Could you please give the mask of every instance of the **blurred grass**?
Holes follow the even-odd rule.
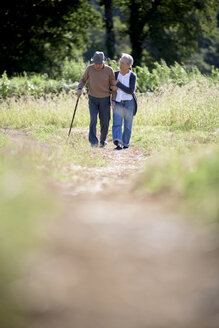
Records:
[[[0,293],[1,297],[0,312],[0,327],[6,327],[19,328],[28,326],[28,319],[22,311],[22,303],[18,308],[18,304],[14,301],[14,297],[19,298],[13,286],[25,270],[25,261],[34,251],[40,242],[40,235],[39,230],[42,232],[47,226],[52,218],[54,219],[59,212],[61,208],[53,187],[49,185],[41,171],[37,170],[31,153],[24,149],[17,151],[9,147],[1,148],[0,155],[0,257]]]
[[[197,218],[199,222],[212,222],[219,221],[219,146],[214,146],[210,147],[198,146],[189,151],[187,150],[162,152],[153,156],[146,163],[144,171],[136,180],[134,190],[137,195],[157,195],[162,196],[166,199],[172,200],[172,204],[186,212],[189,217]]]
[[[6,145],[6,144],[8,140],[7,136],[4,134],[0,132],[0,148]]]
[[[172,149],[172,150],[189,149],[195,145],[202,144],[208,145],[212,145],[217,143],[217,131],[193,130],[188,131],[184,131],[180,129],[176,129],[172,130],[169,126],[150,126],[133,126],[133,134],[132,141],[138,146],[144,149],[149,153],[153,153],[158,151],[162,151]]]

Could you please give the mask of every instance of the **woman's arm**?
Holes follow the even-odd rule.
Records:
[[[118,81],[116,85],[117,85],[118,89],[119,87],[120,89],[128,94],[133,94],[135,90],[136,82],[136,75],[132,72],[131,71],[130,81],[130,85],[131,86],[127,87],[120,82]]]

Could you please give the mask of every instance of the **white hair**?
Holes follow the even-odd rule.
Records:
[[[123,53],[121,57],[121,58],[125,58],[127,61],[128,65],[132,66],[134,61],[132,56],[128,54],[124,53]]]

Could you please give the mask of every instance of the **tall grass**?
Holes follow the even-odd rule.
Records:
[[[218,122],[219,84],[210,83],[208,79],[204,79],[200,82],[191,82],[181,87],[172,85],[168,85],[165,90],[147,95],[141,94],[138,95],[139,108],[138,112],[134,119],[134,126],[138,127],[147,126],[165,126],[172,130],[179,129],[183,131],[198,130],[213,131],[217,128]],[[57,96],[48,96],[45,98],[35,99],[31,97],[18,99],[12,98],[5,101],[1,104],[0,117],[0,123],[2,128],[28,128],[52,125],[58,128],[65,127],[67,128],[70,124],[76,100],[74,93],[68,94],[63,93]],[[79,103],[74,124],[75,127],[88,127],[89,123],[89,114],[87,100],[87,96],[81,96]]]
[[[0,124],[2,128],[9,128],[7,127],[18,129],[33,128],[45,126],[53,126],[57,128],[70,126],[71,121],[74,108],[76,101],[76,97],[73,95],[67,95],[63,93],[58,96],[48,96],[44,98],[35,99],[31,97],[23,98],[19,99],[11,98],[1,104],[0,119]],[[77,114],[75,120],[76,126],[84,127],[89,124],[89,118],[88,113],[87,102],[82,100],[79,103]]]
[[[138,94],[139,109],[137,114],[134,118],[132,137],[131,142],[145,149],[149,152],[158,151],[168,148],[180,149],[189,147],[194,144],[213,144],[217,143],[217,139],[219,110],[219,84],[212,83],[209,79],[202,77],[202,80],[194,81],[180,87],[172,84],[168,85],[165,89],[149,94]],[[62,148],[66,149],[65,144],[76,101],[76,95],[73,93],[61,93],[60,95],[43,97],[38,99],[31,97],[19,98],[21,99],[12,98],[8,99],[1,103],[0,118],[0,124],[1,128],[26,129],[30,131],[35,137],[49,141],[55,140]],[[83,163],[80,149],[88,145],[87,136],[88,138],[89,117],[88,100],[85,93],[80,99],[75,118],[71,138],[76,138],[73,142],[74,145],[79,145],[78,150],[69,148],[66,152],[66,154],[72,153],[77,154],[74,159],[78,158],[80,163]],[[79,129],[83,131],[83,136],[75,132]],[[95,159],[89,157],[94,166]],[[100,157],[97,163],[103,161]],[[89,154],[88,148],[85,153]],[[112,119],[110,125],[110,131],[112,124]]]
[[[172,85],[168,85],[163,92],[159,92],[145,96],[143,95],[139,97],[140,114],[136,116],[135,124],[139,126],[143,126],[147,125],[154,126],[158,125],[163,126],[167,126],[172,129],[180,129],[184,131],[188,131],[192,129],[199,130],[206,130],[211,131],[217,128],[218,122],[218,115],[219,111],[218,107],[219,101],[219,84],[211,84],[207,79],[203,79],[200,83],[193,81],[181,87]]]

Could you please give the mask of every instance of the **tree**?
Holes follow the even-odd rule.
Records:
[[[113,58],[115,54],[115,38],[113,24],[112,5],[112,0],[101,0],[99,4],[103,4],[105,9],[105,19],[106,35],[106,39],[105,43],[107,54],[108,57]]]
[[[0,50],[0,74],[5,70],[10,75],[16,72],[45,72],[49,73],[58,71],[61,64],[65,57],[71,57],[74,55],[80,54],[85,50],[89,43],[89,27],[97,24],[100,19],[100,15],[84,0],[18,0],[14,2],[13,0],[4,0],[1,2],[0,17],[0,33],[1,37]]]
[[[147,0],[114,0],[116,4],[120,6],[126,16],[127,30],[132,46],[132,54],[137,66],[143,61],[147,63],[158,61],[162,58],[170,65],[176,61],[182,61],[189,57],[191,53],[197,49],[198,45],[198,35],[208,35],[216,26],[216,17],[218,5],[218,0]]]
[[[218,23],[217,24],[217,29],[212,31],[212,33],[208,36],[199,36],[198,39],[198,51],[192,54],[187,64],[188,67],[195,65],[197,66],[199,70],[203,73],[207,73],[211,72],[213,65],[215,68],[219,68],[219,15],[218,13],[217,19]]]

